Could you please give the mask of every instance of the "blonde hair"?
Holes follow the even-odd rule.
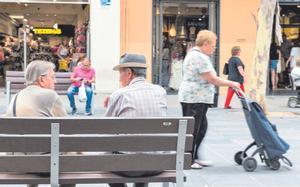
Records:
[[[297,58],[296,61],[296,66],[300,67],[300,58]]]
[[[231,52],[232,56],[234,56],[238,54],[241,50],[240,46],[234,46],[233,48],[232,46]]]
[[[217,35],[213,32],[208,30],[202,30],[198,32],[197,37],[195,43],[196,45],[200,47],[203,46],[204,43],[207,42],[211,44],[213,41],[217,39]]]

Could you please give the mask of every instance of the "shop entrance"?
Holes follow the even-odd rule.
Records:
[[[269,94],[276,95],[288,95],[292,94],[290,79],[290,74],[292,70],[295,66],[295,60],[300,57],[300,0],[296,1],[283,0],[279,1],[280,9],[280,23],[282,31],[283,42],[280,47],[274,38],[271,47],[270,58],[269,75],[267,91]],[[273,62],[273,68],[271,63],[271,59],[278,59],[276,68]],[[274,46],[277,46],[279,54],[279,57],[276,57],[278,53],[274,53]],[[276,75],[272,74],[272,68],[274,72],[275,67],[276,69]],[[272,85],[276,83],[276,86]],[[273,53],[271,52],[273,48]],[[272,78],[274,79],[272,83]],[[274,81],[276,79],[279,81]]]
[[[200,1],[191,0],[187,1],[171,0],[156,0],[154,6],[153,29],[154,33],[153,42],[153,56],[152,77],[153,83],[163,86],[168,92],[177,91],[182,80],[182,66],[183,60],[188,50],[194,46],[197,33],[201,30],[208,29],[217,32],[217,3],[214,1]],[[214,62],[217,62],[217,56],[214,56]],[[218,65],[216,63],[216,69],[218,69]]]
[[[58,0],[54,1],[43,1],[33,0],[20,3],[20,1],[0,3],[0,42],[5,55],[5,60],[0,63],[0,73],[2,83],[5,76],[5,70],[16,70],[20,71],[24,70],[29,63],[34,60],[46,60],[54,63],[56,67],[56,71],[72,71],[73,67],[77,64],[80,57],[89,56],[89,27],[90,7],[88,0],[74,1],[67,0],[63,1]]]

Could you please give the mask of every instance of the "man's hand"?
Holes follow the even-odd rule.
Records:
[[[73,79],[75,81],[73,82],[78,82],[82,80],[82,78],[81,77],[78,77]]]
[[[103,105],[106,109],[107,108],[109,100],[109,96],[105,96],[103,103]]]
[[[88,83],[88,80],[87,79],[83,79],[83,83],[86,84]]]

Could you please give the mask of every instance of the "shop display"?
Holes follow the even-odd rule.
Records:
[[[182,67],[184,58],[189,50],[194,47],[195,43],[196,36],[199,31],[208,28],[208,17],[206,14],[205,8],[201,9],[202,15],[198,16],[192,15],[186,15],[182,14],[178,15],[169,15],[163,16],[163,43],[163,47],[161,51],[161,58],[159,72],[159,83],[167,90],[178,90],[183,77]],[[181,12],[185,10],[185,9],[181,7]]]
[[[76,29],[75,34],[76,48],[76,52],[81,53],[86,53],[87,37],[86,35],[88,27],[88,23],[86,23],[81,25]]]
[[[177,52],[177,54],[173,54],[176,56],[173,56],[171,66],[171,75],[170,80],[169,87],[174,90],[178,90],[181,82],[183,78],[183,59],[180,59]]]
[[[67,40],[67,48],[62,52],[66,53],[66,58],[61,58],[57,53],[60,45],[50,45],[52,35],[48,35],[42,34],[43,35],[36,34],[31,30],[27,29],[26,32],[27,32],[26,51],[27,64],[34,60],[42,60],[49,61],[54,63],[57,71],[70,71],[78,64],[79,56],[82,57],[86,52],[86,46],[87,40],[86,34],[88,23],[86,23],[76,28],[75,35],[74,39],[67,37],[59,37],[59,41]],[[4,34],[4,33],[0,35],[1,40],[4,44],[3,50],[5,51],[5,60],[1,65],[6,67],[1,69],[11,70],[15,70],[20,71],[24,69],[24,39],[23,29],[19,29],[19,33],[18,37],[15,37]],[[78,54],[74,57],[73,59],[73,54]]]
[[[176,35],[176,29],[174,24],[172,24],[170,29],[169,32],[170,37],[175,37]]]

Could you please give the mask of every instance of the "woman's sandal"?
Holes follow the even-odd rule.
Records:
[[[204,167],[198,163],[194,162],[191,166],[192,169],[201,169]]]

